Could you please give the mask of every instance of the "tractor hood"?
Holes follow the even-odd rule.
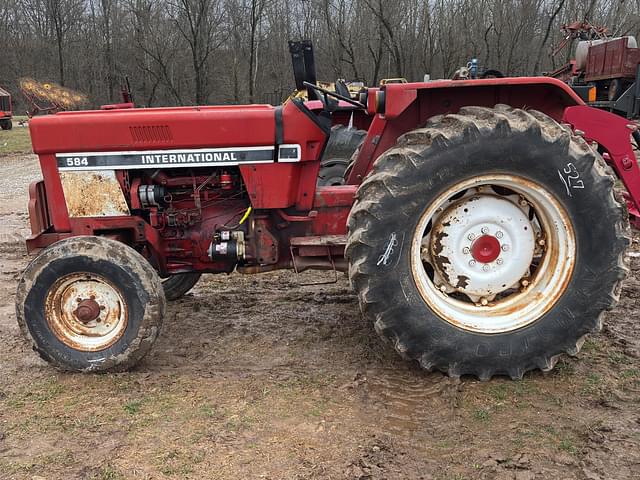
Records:
[[[40,154],[75,152],[158,150],[166,149],[274,145],[276,132],[275,107],[264,105],[246,106],[192,107],[123,109],[67,112],[32,119],[29,124],[34,152]]]

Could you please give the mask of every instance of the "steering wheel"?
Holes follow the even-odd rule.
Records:
[[[334,111],[337,107],[337,102],[331,101],[329,97],[333,97],[338,100],[341,100],[350,104],[360,109],[366,109],[367,107],[363,104],[359,102],[348,97],[344,96],[332,91],[326,89],[305,81],[303,84],[305,87],[310,88],[318,92],[318,96],[326,110],[330,111]]]

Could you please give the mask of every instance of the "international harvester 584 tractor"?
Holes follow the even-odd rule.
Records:
[[[280,107],[264,105],[161,108],[134,108],[128,103],[97,111],[64,112],[30,121],[33,149],[39,157],[44,180],[31,184],[29,206],[32,234],[26,248],[37,254],[25,271],[17,289],[17,317],[24,334],[43,358],[62,369],[90,372],[129,369],[149,351],[160,333],[167,300],[184,294],[203,273],[257,273],[283,269],[323,269],[347,272],[364,315],[397,352],[428,370],[440,370],[454,377],[467,374],[487,379],[496,374],[519,378],[530,369],[551,370],[562,353],[577,354],[587,334],[601,329],[603,312],[615,305],[625,273],[625,251],[629,243],[629,218],[638,219],[640,176],[631,143],[640,136],[629,120],[588,106],[564,83],[553,78],[500,78],[483,80],[392,83],[363,91],[358,101],[307,83],[317,94],[315,101],[292,100]],[[354,152],[344,185],[317,185],[320,166],[332,149],[331,128],[354,117],[367,134]],[[618,178],[626,188],[626,199],[613,191]]]

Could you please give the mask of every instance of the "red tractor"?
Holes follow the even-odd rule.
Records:
[[[29,208],[32,233],[26,248],[38,253],[23,273],[17,292],[17,317],[24,334],[43,358],[62,369],[90,372],[128,369],[149,351],[161,331],[166,299],[184,294],[203,273],[257,273],[283,269],[321,269],[347,272],[363,313],[398,353],[429,370],[440,370],[453,377],[470,374],[486,380],[496,374],[519,378],[530,369],[551,370],[562,353],[577,354],[587,334],[601,329],[603,312],[615,305],[625,273],[625,251],[629,243],[627,208],[613,190],[617,177],[626,186],[632,215],[638,215],[640,176],[630,137],[640,138],[634,126],[619,116],[589,107],[564,83],[552,78],[496,78],[483,80],[394,83],[364,91],[358,100],[306,83],[318,96],[314,102],[293,100],[280,107],[264,105],[162,108],[114,108],[109,110],[64,112],[30,121],[34,152],[38,154],[44,179],[31,185]],[[344,185],[317,185],[319,168],[331,141],[332,123],[353,113],[370,119],[366,137],[356,149]]]
[[[3,130],[11,130],[13,126],[12,119],[13,116],[11,95],[4,89],[0,88],[0,128]]]

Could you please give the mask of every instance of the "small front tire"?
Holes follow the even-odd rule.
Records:
[[[160,278],[145,258],[128,246],[117,241],[101,237],[83,236],[62,240],[44,249],[26,268],[18,285],[16,300],[17,321],[24,335],[43,359],[63,370],[89,372],[122,371],[133,367],[149,352],[161,329],[166,303]]]

